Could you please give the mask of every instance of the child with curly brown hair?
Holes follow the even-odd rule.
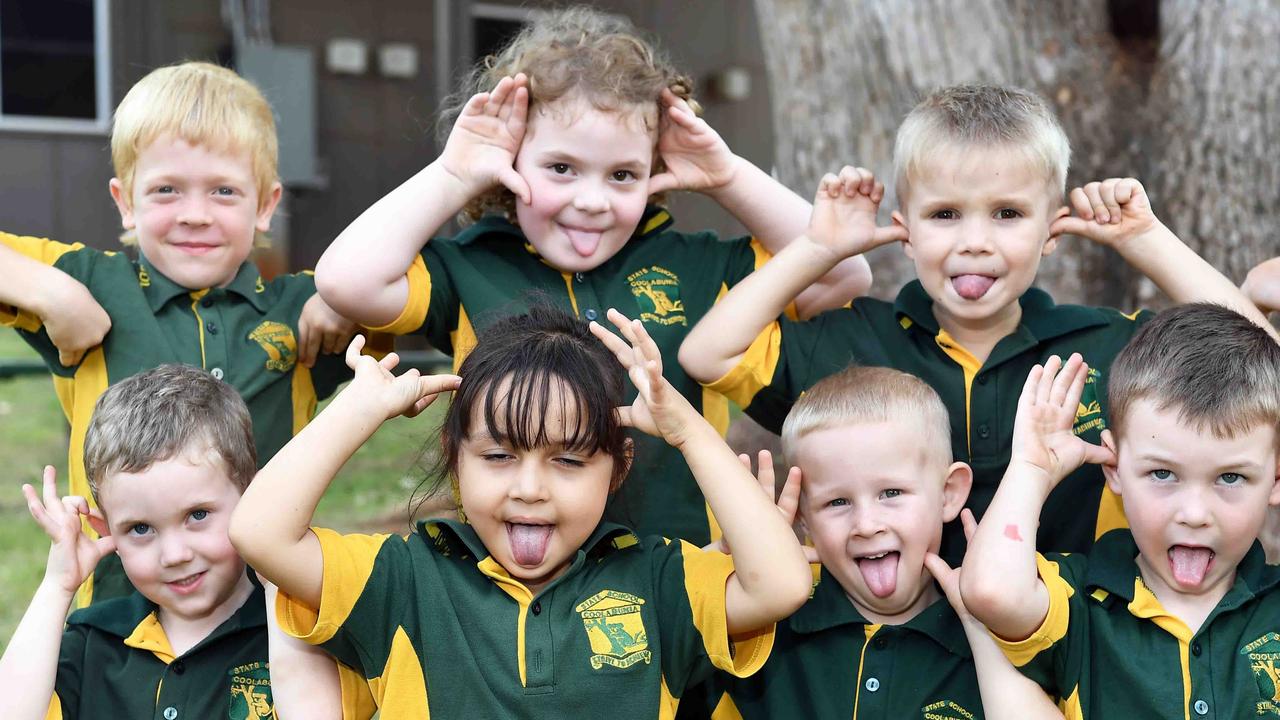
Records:
[[[334,241],[317,266],[316,282],[324,299],[342,314],[386,332],[422,334],[460,363],[474,344],[476,332],[499,318],[525,310],[524,290],[535,289],[584,320],[599,320],[610,306],[640,319],[659,346],[671,384],[723,433],[728,423],[727,400],[704,390],[678,367],[675,352],[688,331],[726,291],[804,230],[812,207],[750,162],[735,154],[698,113],[691,82],[625,20],[580,7],[540,16],[499,53],[474,70],[455,107],[445,112],[441,125],[452,122],[442,153],[436,160],[363,213]],[[660,534],[704,544],[719,532],[687,467],[665,443],[637,435],[637,479],[613,497],[610,513],[645,534]],[[752,236],[723,243],[712,233],[676,233],[662,196],[671,190],[692,190],[711,196],[740,222]],[[835,268],[796,300],[795,310],[802,318],[845,303],[870,285],[867,264],[858,258]],[[431,240],[433,234],[460,211],[471,224],[455,237]]]

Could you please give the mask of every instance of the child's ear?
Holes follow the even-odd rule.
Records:
[[[943,490],[943,522],[949,522],[957,517],[967,501],[972,485],[973,475],[971,467],[963,462],[955,462],[948,468]]]
[[[1276,462],[1276,476],[1274,480],[1274,483],[1268,498],[1268,503],[1273,506],[1280,505],[1280,456],[1278,456]]]
[[[1064,205],[1058,208],[1053,214],[1050,220],[1050,234],[1043,247],[1041,253],[1042,257],[1052,254],[1056,248],[1062,234],[1061,230],[1055,229],[1057,222],[1063,218],[1070,216],[1070,208]]]
[[[633,464],[635,448],[633,440],[627,437],[624,441],[623,455],[624,453],[624,465],[620,472],[616,472],[609,489],[610,496],[621,487],[627,476]]]
[[[87,519],[90,526],[100,537],[106,537],[111,535],[109,526],[105,517],[99,508],[92,508],[88,514]]]
[[[1101,464],[1101,466],[1108,488],[1117,496],[1121,495],[1121,486],[1118,475],[1117,465],[1113,462],[1109,462]],[[1117,443],[1113,434],[1110,429],[1104,429],[1101,434],[1101,440],[1102,446],[1108,450],[1113,458],[1118,458],[1117,449]]]
[[[124,230],[133,230],[136,226],[130,198],[125,194],[122,182],[117,178],[113,177],[109,182],[109,191],[116,205],[121,217],[121,224]]]
[[[891,214],[892,221],[894,225],[908,230],[908,238],[901,241],[904,252],[908,258],[914,259],[914,252],[909,235],[909,228],[903,216],[899,210],[894,210]]]
[[[270,222],[276,208],[282,196],[282,185],[278,182],[274,182],[271,187],[266,198],[260,199],[259,208],[255,225],[257,231],[265,233],[270,230]]]

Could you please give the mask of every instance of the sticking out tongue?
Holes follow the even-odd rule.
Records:
[[[956,275],[952,279],[953,287],[958,295],[965,299],[976,300],[984,296],[994,283],[996,279],[989,276],[973,274]]]
[[[890,596],[896,589],[899,556],[899,552],[889,552],[882,557],[873,559],[865,558],[857,560],[857,564],[868,587],[877,598],[884,598]]]
[[[507,523],[509,542],[514,560],[519,564],[526,567],[534,567],[541,564],[545,556],[554,525],[536,525],[513,523]]]
[[[1214,555],[1213,551],[1208,548],[1176,545],[1169,549],[1168,556],[1175,581],[1184,586],[1197,586],[1201,584]]]
[[[582,257],[589,257],[595,253],[599,246],[602,238],[602,232],[593,232],[580,230],[562,226],[562,228],[569,239],[574,250]]]

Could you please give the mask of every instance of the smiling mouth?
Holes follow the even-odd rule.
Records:
[[[204,571],[199,572],[174,581],[166,582],[166,586],[179,595],[185,595],[194,592],[200,585],[205,575]]]

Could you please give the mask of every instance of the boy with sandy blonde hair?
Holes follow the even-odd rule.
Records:
[[[277,138],[271,107],[256,87],[227,68],[192,61],[151,71],[128,92],[115,112],[111,144],[116,176],[108,183],[129,243],[137,244],[138,258],[40,238],[0,234],[0,324],[14,328],[45,359],[71,430],[68,462],[72,495],[89,496],[82,456],[85,432],[96,399],[110,385],[162,363],[183,363],[200,367],[233,386],[250,406],[258,455],[264,462],[312,417],[316,403],[350,375],[339,355],[320,355],[341,349],[355,327],[331,311],[316,294],[313,278],[307,273],[264,279],[249,258],[257,236],[267,231],[282,191],[277,176]],[[85,583],[78,604],[129,592],[113,556],[109,556],[102,569]]]
[[[1280,427],[1280,346],[1250,320],[1218,305],[1192,304],[1164,311],[1142,329],[1113,364],[1110,391],[1111,424],[1101,446],[1089,444],[1070,431],[1088,369],[1075,354],[1064,365],[1056,356],[1031,371],[1021,395],[1010,467],[968,551],[960,582],[964,603],[989,627],[1012,662],[1062,701],[1067,716],[1093,719],[1151,717],[1240,717],[1278,714],[1275,658],[1280,655],[1280,569],[1267,565],[1258,536],[1270,508],[1280,505],[1277,453]],[[1082,462],[1101,463],[1110,489],[1121,497],[1131,527],[1103,535],[1088,556],[1035,552],[1036,521],[1052,487]]]
[[[1261,322],[1262,317],[1231,282],[1193,252],[1156,218],[1141,183],[1131,178],[1113,178],[1074,189],[1070,197],[1075,216],[1062,203],[1070,145],[1047,103],[1031,92],[1000,86],[956,86],[933,92],[905,118],[895,149],[899,203],[891,227],[876,227],[876,215],[884,188],[868,170],[850,167],[821,180],[810,229],[716,304],[681,345],[680,360],[692,376],[735,401],[767,428],[776,430],[799,395],[819,379],[851,363],[890,366],[919,376],[938,391],[950,414],[953,455],[971,465],[975,480],[968,505],[981,517],[1007,465],[1017,392],[1031,366],[1054,354],[1083,353],[1091,367],[1074,428],[1092,442],[1106,426],[1103,401],[1110,362],[1150,314],[1056,304],[1045,292],[1032,287],[1040,262],[1067,232],[1112,248],[1175,301],[1221,302]],[[902,289],[893,303],[863,297],[805,323],[779,318],[787,302],[832,264],[890,242],[901,242],[918,275]],[[1083,552],[1106,530],[1125,525],[1119,500],[1106,491],[1099,471],[1085,467],[1068,478],[1047,502],[1039,540],[1045,548]],[[958,525],[948,525],[943,556],[957,561],[964,546]]]

